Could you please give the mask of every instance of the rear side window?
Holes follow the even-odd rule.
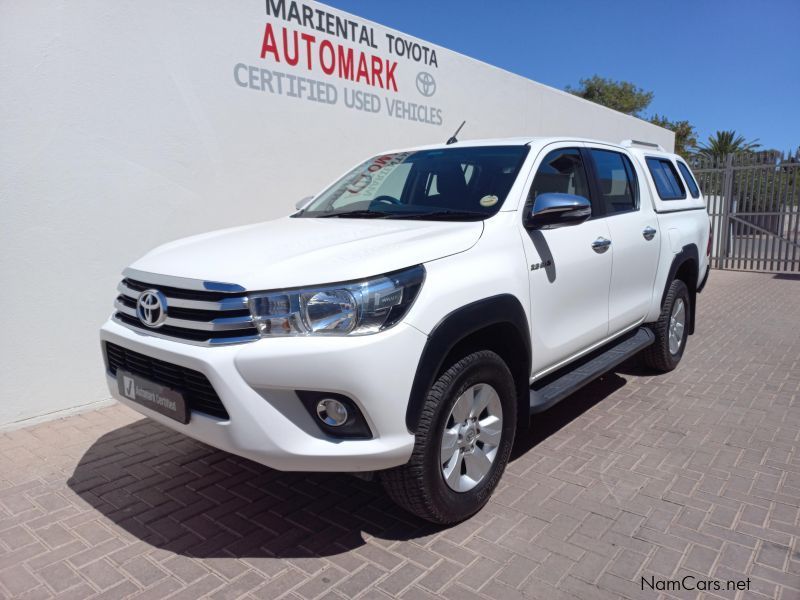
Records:
[[[685,191],[672,161],[663,158],[647,157],[646,162],[652,176],[659,195],[662,200],[671,200],[684,199],[686,195]]]
[[[690,193],[693,198],[699,198],[700,194],[699,188],[692,174],[687,165],[680,161],[677,161],[678,167],[689,189]]]
[[[600,193],[601,201],[605,207],[605,214],[610,215],[638,210],[637,191],[638,187],[635,173],[629,159],[621,153],[598,149],[589,149],[595,166]]]

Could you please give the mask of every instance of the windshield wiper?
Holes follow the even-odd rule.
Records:
[[[486,213],[477,211],[455,210],[446,209],[428,212],[400,213],[391,213],[389,218],[396,219],[418,219],[425,220],[429,219],[434,220],[459,220],[467,218],[480,219],[484,219],[491,215]]]
[[[331,218],[335,217],[356,218],[384,218],[391,214],[382,211],[360,210],[353,210],[355,211],[343,212],[335,212],[318,215],[316,218]]]
[[[432,220],[449,220],[484,219],[491,215],[486,213],[477,211],[455,210],[447,209],[424,212],[392,212],[368,210],[359,210],[340,212],[333,212],[316,215],[315,218],[364,218],[409,219]]]

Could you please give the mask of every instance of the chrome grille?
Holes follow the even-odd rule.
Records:
[[[182,340],[190,343],[204,345],[218,345],[253,341],[259,338],[248,308],[246,294],[238,288],[234,291],[226,291],[221,284],[205,284],[209,289],[202,290],[173,287],[125,277],[118,286],[119,294],[114,303],[115,312],[114,319],[132,329],[159,337]],[[142,323],[137,312],[137,301],[144,290],[159,290],[166,299],[166,318],[160,327],[152,328]]]

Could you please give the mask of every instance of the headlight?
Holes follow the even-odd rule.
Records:
[[[425,274],[424,267],[422,265],[357,282],[293,290],[269,292],[249,295],[249,308],[255,324],[262,336],[325,335],[361,335],[374,333],[391,327],[399,321],[408,310],[416,297],[423,282]]]

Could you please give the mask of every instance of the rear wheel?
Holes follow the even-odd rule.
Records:
[[[650,326],[657,337],[655,342],[643,352],[643,360],[650,367],[662,372],[667,372],[676,368],[682,357],[688,337],[688,328],[690,304],[688,290],[684,282],[680,280],[674,280],[671,284],[665,297],[658,321]]]
[[[440,376],[428,392],[418,426],[414,450],[408,464],[382,473],[382,482],[389,496],[407,510],[427,520],[442,524],[458,522],[474,514],[486,503],[504,471],[513,444],[517,413],[514,380],[505,362],[492,351],[477,351],[458,361]]]

